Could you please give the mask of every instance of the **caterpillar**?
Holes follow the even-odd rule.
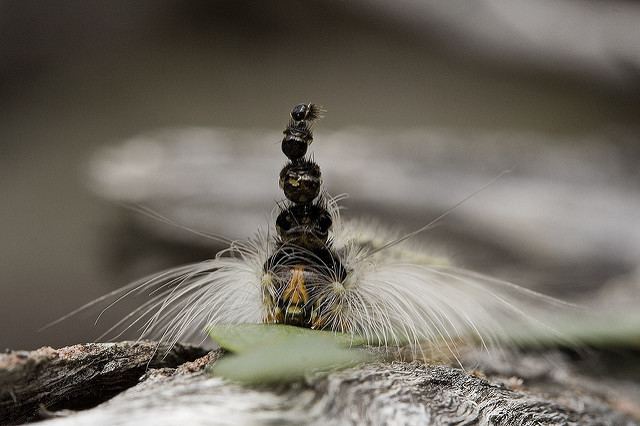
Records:
[[[376,226],[365,220],[343,220],[340,208],[341,197],[332,197],[322,190],[321,168],[307,152],[313,141],[313,126],[325,110],[315,104],[303,103],[292,108],[280,147],[288,160],[279,174],[279,185],[286,199],[277,204],[278,213],[274,224],[246,241],[225,241],[229,246],[211,259],[166,270],[132,283],[90,303],[110,301],[109,307],[132,294],[149,293],[149,299],[110,328],[107,333],[138,328],[140,338],[153,338],[170,344],[197,339],[208,326],[223,324],[264,323],[283,324],[347,334],[371,344],[391,348],[408,347],[413,354],[420,353],[425,346],[443,346],[455,356],[460,344],[474,343],[486,348],[499,348],[505,343],[516,345],[524,341],[560,337],[550,317],[570,305],[510,283],[451,265],[446,259],[434,257],[410,242],[411,238],[427,230],[448,212],[415,231],[405,235],[397,235],[380,225]]]

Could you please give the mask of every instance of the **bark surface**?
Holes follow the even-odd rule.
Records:
[[[178,345],[163,358],[165,348],[158,348],[153,342],[123,343],[77,345],[57,350],[44,348],[31,352],[10,352],[0,356],[0,423],[9,424],[45,418],[45,425],[132,425],[303,424],[410,424],[414,425],[485,424],[516,425],[531,424],[634,425],[638,409],[634,399],[640,394],[634,384],[594,379],[576,373],[564,354],[557,352],[489,359],[478,353],[469,353],[465,362],[473,361],[479,368],[470,372],[457,368],[412,362],[373,363],[323,376],[310,376],[302,383],[272,387],[244,387],[207,374],[204,368],[222,356],[221,350],[203,355],[202,349]]]

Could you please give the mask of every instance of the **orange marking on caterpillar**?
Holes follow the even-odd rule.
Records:
[[[301,266],[296,266],[291,269],[291,278],[285,290],[283,291],[282,298],[292,304],[296,304],[307,303],[309,296],[305,285],[304,272],[304,268]]]

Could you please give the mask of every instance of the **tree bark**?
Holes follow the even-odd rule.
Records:
[[[207,352],[198,347],[177,345],[167,352],[167,346],[159,346],[153,342],[121,342],[77,345],[56,349],[45,347],[30,352],[20,351],[13,351],[0,355],[0,424],[11,423],[19,423],[39,418],[42,407],[47,410],[70,409],[84,409],[92,407],[109,399],[123,390],[135,385],[148,368],[174,367],[203,355]]]
[[[414,425],[485,424],[537,424],[628,425],[637,424],[632,415],[640,413],[634,399],[639,387],[622,391],[605,380],[593,380],[574,371],[564,355],[558,352],[488,359],[479,352],[468,353],[466,363],[473,362],[483,370],[465,371],[455,367],[430,365],[418,362],[389,362],[368,364],[324,376],[310,375],[301,383],[271,387],[244,387],[207,374],[204,368],[223,354],[219,350],[205,354],[201,348],[177,345],[164,356],[166,349],[151,342],[77,345],[57,350],[44,348],[31,352],[10,352],[0,356],[0,423],[14,424],[47,417],[46,425],[112,425],[309,424],[410,424]]]

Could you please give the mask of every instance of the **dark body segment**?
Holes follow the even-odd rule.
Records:
[[[280,187],[284,192],[287,199],[295,203],[303,204],[312,202],[320,193],[321,181],[321,174],[319,166],[311,161],[302,159],[295,162],[289,162],[282,170],[280,174]]]
[[[321,186],[321,171],[316,163],[305,157],[309,145],[313,140],[311,125],[319,116],[321,110],[316,104],[299,104],[292,109],[289,124],[283,133],[282,150],[289,160],[280,173],[279,184],[290,204],[283,207],[276,221],[278,237],[274,252],[264,266],[265,278],[264,301],[271,309],[264,322],[274,322],[313,328],[322,328],[323,320],[319,317],[320,301],[317,295],[326,286],[335,281],[343,281],[347,273],[332,248],[329,233],[332,223],[332,219],[323,202],[318,200]]]

